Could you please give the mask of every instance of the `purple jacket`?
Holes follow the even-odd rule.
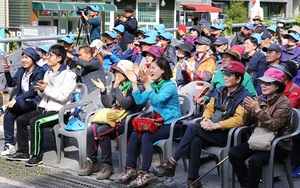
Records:
[[[297,63],[298,66],[300,62],[300,48],[296,46],[295,47],[291,49],[287,49],[287,46],[283,46],[282,49],[282,53],[281,60],[292,60],[296,62],[294,63]]]

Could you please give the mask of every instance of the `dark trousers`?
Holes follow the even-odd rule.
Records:
[[[98,145],[100,146],[101,150],[101,157],[100,162],[112,165],[112,159],[111,144],[111,140],[115,139],[116,135],[116,130],[113,131],[107,134],[102,136],[103,139],[101,140],[98,139],[97,144],[97,149],[95,149],[95,142],[93,130],[92,125],[88,127],[87,132],[87,155],[92,162],[94,163],[98,162]],[[109,125],[105,124],[101,125],[94,123],[95,128],[98,135],[107,131],[112,128]],[[123,127],[124,127],[125,119],[123,119],[121,123],[121,127],[118,129],[120,135],[124,132]]]
[[[27,101],[23,99],[22,100],[18,100],[13,107],[14,108],[8,108],[5,110],[3,122],[4,132],[4,137],[5,144],[9,143],[14,145],[15,144],[14,139],[14,123],[15,119],[24,114],[34,110],[36,109],[36,104],[32,101]]]
[[[181,157],[189,159],[189,166],[188,179],[193,180],[198,178],[199,176],[200,163],[201,151],[204,148],[208,146],[216,146],[223,147],[226,145],[227,141],[228,131],[223,131],[219,130],[213,131],[207,131],[202,128],[199,124],[189,124],[182,139],[181,140],[176,150],[174,155],[178,157]]]
[[[294,166],[299,166],[300,164],[300,134],[297,135],[292,138],[293,142],[293,147],[291,153],[291,164]]]
[[[43,150],[43,129],[49,127],[51,127],[55,126],[58,122],[58,116],[55,116],[59,113],[56,111],[51,111],[45,112],[43,109],[39,108],[37,110],[30,112],[18,117],[16,121],[17,123],[17,133],[18,147],[18,151],[19,151],[23,153],[28,153],[29,151],[28,138],[28,131],[27,126],[30,125],[31,145],[31,153],[34,155],[38,156],[42,156]],[[39,120],[46,117],[50,118],[46,121],[37,121]]]
[[[270,151],[254,151],[249,148],[249,144],[247,142],[240,145],[231,148],[229,152],[229,159],[232,165],[241,187],[257,188],[261,177],[262,175],[262,170],[263,166],[267,164],[269,160],[270,155]],[[277,160],[284,160],[290,153],[290,152],[279,147],[276,147],[274,159]],[[249,157],[248,165],[248,169],[247,167],[244,160],[248,159]]]
[[[127,148],[127,152],[126,165],[131,167],[136,168],[136,164],[137,158],[140,152],[140,147],[141,145],[142,155],[142,166],[141,170],[149,172],[150,167],[152,162],[153,154],[153,143],[162,139],[166,139],[169,137],[170,129],[170,124],[164,124],[163,126],[158,129],[155,133],[143,133],[140,139],[139,137],[140,133],[135,131],[133,131],[129,140],[129,143]],[[174,136],[175,138],[180,131],[180,125],[175,125],[174,130]]]

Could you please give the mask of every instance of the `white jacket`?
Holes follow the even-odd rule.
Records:
[[[42,98],[41,102],[39,103],[39,107],[43,108],[47,111],[58,111],[64,106],[67,104],[71,103],[72,97],[72,93],[76,85],[76,74],[73,72],[68,68],[62,71],[57,74],[53,75],[51,68],[50,69],[46,71],[44,77],[44,81],[48,83],[48,85],[43,92],[38,91],[38,93]],[[49,84],[50,79],[51,81],[55,80],[55,83]],[[52,74],[53,78],[48,74]]]

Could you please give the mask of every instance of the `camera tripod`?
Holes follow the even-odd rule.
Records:
[[[77,37],[77,39],[75,45],[76,46],[78,46],[79,41],[82,30],[83,32],[83,36],[84,36],[83,40],[83,44],[87,44],[90,45],[90,37],[89,35],[87,23],[85,23],[82,21],[80,28],[79,33]]]

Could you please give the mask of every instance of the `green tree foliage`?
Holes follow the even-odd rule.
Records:
[[[230,36],[233,35],[232,26],[232,24],[237,23],[247,23],[248,21],[248,13],[243,0],[232,0],[230,4],[230,9],[226,8],[224,12],[229,16],[225,19],[225,23],[227,26],[224,32],[222,33],[226,36]]]
[[[228,22],[235,23],[244,23],[248,22],[248,13],[243,1],[244,0],[238,0],[240,1],[234,0],[236,1],[231,1],[230,6],[230,8],[225,9],[225,13],[229,16],[225,19],[225,22],[230,21]]]

